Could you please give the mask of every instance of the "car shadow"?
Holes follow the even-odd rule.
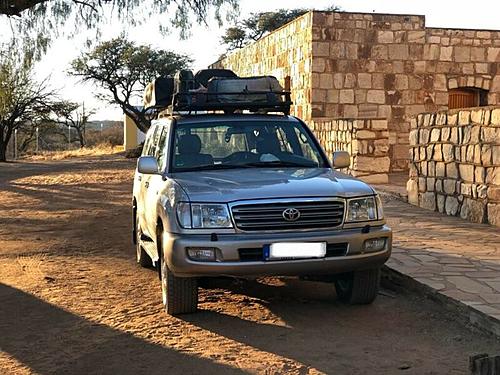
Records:
[[[386,322],[380,320],[382,304],[376,302],[370,306],[349,306],[337,301],[334,286],[329,283],[304,281],[296,278],[283,278],[281,285],[271,285],[255,280],[233,280],[227,279],[208,282],[207,288],[222,288],[232,294],[245,296],[243,304],[260,304],[281,322],[255,321],[252,316],[239,315],[235,312],[217,311],[202,308],[197,314],[180,316],[183,320],[213,333],[275,355],[301,363],[307,368],[311,367],[326,373],[336,373],[341,368],[352,369],[355,362],[351,352],[340,344],[344,340],[353,341],[353,332],[359,332],[359,325],[368,326],[365,335],[371,338],[358,349],[367,356],[367,348],[379,334]],[[366,325],[370,318],[374,324]],[[377,356],[373,349],[370,355]],[[325,361],[331,355],[331,361]],[[327,331],[331,335],[324,335]],[[358,336],[357,340],[364,340]]]
[[[139,337],[85,319],[55,306],[13,287],[0,283],[0,350],[26,366],[32,371],[41,374],[67,373],[72,374],[166,374],[172,373],[179,374],[241,374],[241,370],[214,362],[210,360],[189,355],[147,341]]]

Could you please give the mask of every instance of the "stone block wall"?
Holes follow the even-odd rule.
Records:
[[[229,55],[224,59],[212,65],[218,67],[234,70],[239,76],[249,76],[272,75],[278,78],[284,88],[286,84],[286,77],[290,79],[291,98],[294,103],[292,114],[306,121],[311,121],[311,76],[312,54],[311,46],[312,34],[312,13],[308,13],[298,18],[287,25],[264,37],[259,41]]]
[[[485,107],[472,109],[422,114],[412,120],[409,138],[410,144],[410,176],[407,186],[409,203],[425,208],[464,218],[474,222],[491,224],[500,226],[500,107]]]
[[[431,112],[448,109],[448,90],[460,87],[489,90],[488,105],[500,104],[500,31],[490,31],[426,28],[424,16],[347,13],[314,12],[312,38],[312,118],[316,120],[336,118],[387,118],[389,127],[391,171],[408,169],[408,137],[411,117],[423,112]]]
[[[388,128],[387,120],[383,119],[369,119],[365,120],[342,119],[329,121],[319,122],[313,121],[310,126],[330,159],[332,158],[333,152],[340,150],[349,152],[351,156],[351,166],[346,172],[360,178],[369,183],[387,183],[390,166],[390,160],[388,154],[389,147]]]
[[[284,85],[286,77],[290,77],[292,99],[295,104],[293,113],[308,122],[326,122],[337,119],[349,118],[356,119],[388,119],[390,171],[408,170],[410,118],[424,112],[433,112],[448,109],[449,90],[460,88],[470,88],[487,90],[487,105],[500,105],[500,31],[426,28],[424,16],[410,15],[370,14],[339,12],[310,12],[249,46],[230,54],[216,65],[232,69],[240,75],[276,75]]]

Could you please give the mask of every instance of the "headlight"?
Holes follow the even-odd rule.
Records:
[[[368,197],[352,199],[348,200],[347,217],[346,222],[350,223],[355,222],[361,222],[377,220],[381,220],[383,217],[383,213],[382,206],[377,195],[376,197]]]
[[[226,204],[214,204],[188,203],[182,202],[177,205],[176,211],[179,223],[184,228],[202,229],[221,228],[232,228],[232,224],[228,208]]]

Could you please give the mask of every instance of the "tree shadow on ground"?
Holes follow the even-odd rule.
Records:
[[[64,373],[79,374],[97,373],[102,374],[194,374],[202,373],[209,374],[238,374],[242,372],[237,369],[205,359],[181,353],[167,347],[160,346],[133,335],[85,319],[41,300],[20,290],[0,283],[0,349],[37,373],[42,374]]]

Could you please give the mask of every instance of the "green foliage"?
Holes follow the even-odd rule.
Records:
[[[225,35],[222,36],[222,42],[227,45],[229,50],[232,50],[242,48],[247,42],[247,34],[245,30],[239,27],[231,27],[227,29]]]
[[[125,113],[131,117],[141,131],[146,131],[149,127],[149,121],[144,110],[139,109],[132,104],[133,99],[141,96],[147,84],[158,77],[171,75],[178,70],[187,68],[193,61],[187,56],[180,55],[170,51],[152,49],[150,46],[139,46],[122,37],[101,43],[89,51],[84,53],[72,62],[70,74],[80,77],[82,81],[96,84],[106,91],[105,95],[96,95],[101,99],[119,105]]]
[[[52,103],[55,101],[56,97],[54,92],[48,89],[46,81],[38,82],[33,79],[31,67],[4,56],[0,58],[0,161],[6,161],[6,148],[11,138],[16,130],[22,128],[26,129],[35,127],[37,119],[43,118],[50,112]]]
[[[300,9],[282,9],[272,12],[265,12],[253,13],[246,19],[227,29],[225,34],[222,38],[222,42],[227,45],[228,50],[232,50],[241,48],[253,41],[257,41],[269,33],[283,26],[308,12],[313,9],[298,8]],[[323,11],[338,11],[341,9],[335,5],[322,10]]]
[[[186,38],[193,23],[206,24],[211,15],[221,25],[224,18],[229,19],[234,19],[238,6],[239,0],[0,0],[0,21],[11,20],[12,36],[11,47],[25,54],[28,60],[39,59],[45,52],[49,45],[51,40],[62,35],[71,37],[85,29],[95,31],[95,36],[92,40],[99,40],[102,25],[116,20],[128,27],[142,24],[149,21],[157,15],[166,15],[171,16],[163,20],[159,31],[166,32],[174,28],[180,30],[182,38]],[[72,24],[71,28],[63,27]],[[173,25],[170,27],[164,25]]]

